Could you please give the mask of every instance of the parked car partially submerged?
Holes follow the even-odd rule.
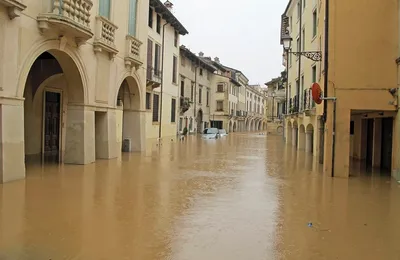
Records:
[[[219,129],[219,136],[222,137],[229,135],[228,134],[225,129]]]
[[[216,128],[208,128],[204,129],[202,136],[203,139],[218,139],[220,137],[219,130]]]

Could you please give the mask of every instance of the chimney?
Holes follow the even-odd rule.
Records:
[[[164,3],[164,4],[171,13],[173,10],[173,4],[168,0]]]
[[[199,54],[199,57],[204,57],[204,53],[203,52],[199,52],[198,56]]]
[[[217,57],[215,57],[214,60],[215,62],[220,63],[220,59]]]

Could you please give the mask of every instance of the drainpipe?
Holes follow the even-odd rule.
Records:
[[[160,113],[159,132],[159,142],[161,142],[162,132],[162,116],[163,108],[162,110],[163,100],[163,95],[164,69],[164,63],[165,39],[165,26],[169,24],[167,21],[163,26],[162,34],[163,32],[162,41],[162,50],[161,59],[162,57],[161,66],[161,81],[160,100]]]
[[[329,96],[328,93],[328,83],[329,85],[328,77],[329,61],[328,63],[329,54],[328,50],[329,46],[329,0],[325,0],[325,25],[324,32],[325,36],[324,49],[324,95],[325,97]],[[325,99],[324,104],[324,109],[322,121],[322,129],[323,135],[322,133],[323,140],[320,141],[324,142],[325,134],[325,128],[327,113],[327,102]],[[319,163],[323,163],[325,155],[324,151],[322,151],[322,157]],[[333,174],[333,168],[332,170],[332,176]],[[332,163],[332,167],[334,167],[333,165]]]
[[[300,112],[300,94],[301,76],[301,55],[299,55],[298,66],[298,79],[299,85],[298,83],[296,91],[297,93],[297,112]],[[306,46],[302,46],[302,24],[303,6],[303,1],[300,1],[300,9],[299,28],[299,42],[300,50],[296,50],[299,52],[303,50],[302,49]],[[297,148],[297,143],[296,146]]]

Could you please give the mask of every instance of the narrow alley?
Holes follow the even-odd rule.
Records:
[[[400,259],[400,250],[396,241],[400,241],[400,186],[387,175],[357,173],[348,179],[323,177],[321,167],[310,153],[300,152],[282,142],[282,137],[239,133],[220,140],[202,140],[193,136],[182,142],[167,144],[146,154],[124,154],[122,159],[102,160],[85,166],[67,165],[38,167],[28,166],[26,179],[0,186],[0,259],[138,259],[209,260],[278,259]]]

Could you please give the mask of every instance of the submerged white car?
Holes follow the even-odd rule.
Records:
[[[219,133],[220,137],[223,137],[228,135],[228,134],[225,129],[219,129]]]
[[[203,131],[202,138],[205,139],[218,139],[220,137],[219,132],[220,131],[216,128],[207,128]]]

